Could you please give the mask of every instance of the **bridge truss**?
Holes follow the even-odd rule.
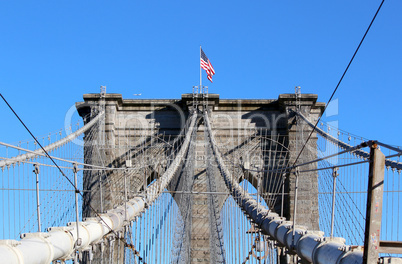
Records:
[[[316,129],[318,156],[309,158],[307,162],[291,164],[288,150],[289,138],[272,134],[267,129],[247,129],[234,143],[232,134],[217,134],[206,108],[197,107],[187,119],[178,136],[160,134],[156,128],[147,133],[141,130],[128,131],[130,135],[137,135],[138,141],[121,140],[114,146],[101,144],[105,139],[101,132],[105,123],[103,109],[92,116],[92,120],[63,138],[61,131],[41,138],[46,151],[57,164],[57,167],[34,141],[14,144],[1,143],[1,187],[0,192],[2,213],[1,226],[0,257],[8,263],[49,263],[53,262],[98,263],[191,263],[196,261],[192,249],[195,242],[202,245],[204,237],[196,235],[206,230],[198,228],[194,218],[208,215],[209,246],[204,253],[210,263],[317,263],[363,263],[367,229],[366,223],[371,221],[367,213],[370,166],[373,150],[381,147],[385,155],[384,164],[383,205],[374,202],[374,210],[382,209],[381,233],[369,233],[370,240],[377,245],[382,260],[400,256],[399,242],[402,238],[401,220],[402,186],[400,175],[402,164],[399,159],[402,152],[399,148],[360,138],[325,124]],[[298,224],[297,205],[314,190],[299,190],[297,182],[310,175],[312,170],[318,174],[317,192],[320,218],[320,230],[311,230]],[[293,219],[285,219],[285,199],[294,199]],[[300,112],[291,112],[297,117],[299,127],[315,125]],[[205,176],[195,175],[196,168],[204,163]],[[284,184],[292,179],[294,189],[286,189]],[[110,160],[104,153],[112,151],[118,154]],[[306,140],[307,135],[300,134],[300,141]],[[205,155],[196,155],[201,150]]]

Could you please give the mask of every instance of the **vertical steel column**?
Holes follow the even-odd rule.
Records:
[[[99,108],[99,112],[102,113],[103,111],[104,115],[100,120],[99,128],[100,128],[98,132],[98,137],[99,143],[98,141],[99,146],[101,146],[105,147],[106,140],[105,131],[106,107],[105,96],[106,98],[106,86],[100,86],[100,93]]]
[[[128,170],[126,170],[124,174],[124,196],[125,196],[124,200],[125,200],[124,202],[126,210],[125,211],[125,220],[127,223],[128,218],[127,217],[127,202],[128,198],[127,191],[127,176]]]
[[[335,167],[333,169],[333,175],[332,173],[333,179],[333,188],[332,205],[331,223],[331,230],[330,237],[333,238],[334,224],[335,205],[336,193],[336,177],[339,175],[337,171],[339,170],[337,169],[339,168]]]
[[[261,172],[257,172],[257,178],[258,176],[257,181],[258,179],[257,186],[257,213],[259,213],[260,205],[259,207],[260,203],[260,197],[261,181],[262,174]],[[235,164],[234,162],[233,164]]]
[[[377,263],[378,261],[380,244],[380,236],[382,212],[383,189],[384,183],[384,179],[385,157],[374,142],[370,142],[370,155],[369,178],[368,183],[367,206],[366,216],[365,237],[364,243],[363,264]]]
[[[132,161],[129,159],[127,159],[125,163],[127,168],[123,173],[124,173],[124,200],[125,208],[127,208],[128,195],[127,184],[127,175],[132,167]],[[127,218],[127,209],[125,212],[125,221],[127,225],[128,216]],[[131,157],[131,153],[130,151],[129,158]]]
[[[294,203],[293,221],[292,245],[292,246],[294,249],[296,245],[294,244],[295,230],[296,223],[297,207],[297,203],[298,187],[299,169],[299,167],[297,167],[295,173],[295,186]]]
[[[144,168],[143,183],[143,192],[144,198],[147,198],[147,180],[148,164],[146,160],[144,160],[143,164],[147,166]]]
[[[282,178],[282,194],[281,209],[281,217],[283,217],[284,207],[284,199],[285,185],[286,177],[286,173],[283,173]]]
[[[75,196],[75,201],[76,217],[77,235],[76,245],[75,245],[76,247],[81,246],[81,241],[79,233],[79,217],[78,200],[78,196],[79,192],[78,187],[77,173],[78,171],[77,164],[74,164],[73,167],[74,178]]]
[[[106,95],[106,86],[100,86],[99,112],[102,113],[103,111],[104,115],[100,118],[99,122],[98,131],[98,138],[99,142],[97,142],[98,144],[98,148],[97,148],[99,156],[100,156],[102,160],[102,155],[100,152],[100,148],[103,147],[105,148],[106,142],[105,130],[106,114],[106,103],[105,99]],[[104,211],[103,203],[102,182],[102,176],[103,172],[102,171],[99,175],[100,195],[100,205],[101,213],[105,212]]]
[[[193,110],[194,112],[195,106],[195,86],[193,86],[193,92],[192,96],[193,100],[192,101]]]
[[[100,197],[100,212],[102,213],[104,212],[103,207],[103,201],[102,186],[102,173],[100,169],[99,172],[99,181]]]
[[[36,175],[36,194],[37,206],[37,210],[38,228],[38,232],[41,232],[41,225],[40,208],[40,203],[39,186],[39,174],[40,170],[39,169],[39,165],[37,164],[34,165],[34,169],[33,171]]]

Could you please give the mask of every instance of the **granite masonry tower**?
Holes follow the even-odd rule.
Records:
[[[104,123],[92,128],[91,135],[97,134],[96,143],[100,151],[94,150],[91,144],[85,144],[85,162],[110,167],[126,167],[127,153],[135,150],[126,147],[141,144],[141,138],[155,134],[169,135],[173,138],[179,134],[195,104],[193,94],[183,94],[180,99],[123,99],[120,94],[84,94],[84,102],[75,104],[85,122],[89,122],[94,113],[105,110]],[[317,94],[282,94],[276,99],[221,99],[218,94],[210,94],[203,100],[208,109],[209,117],[216,135],[224,137],[230,135],[228,144],[236,147],[247,132],[253,129],[267,129],[271,137],[284,137],[283,143],[288,151],[288,164],[292,164],[312,129],[296,121],[295,111],[299,111],[313,121],[317,120],[322,113],[325,104],[317,102]],[[104,212],[116,204],[123,203],[124,195],[115,195],[120,186],[113,185],[113,179],[122,176],[121,172],[111,171],[107,173],[94,171],[84,173],[84,189],[91,190],[85,194],[87,202],[83,206],[83,217],[94,217],[89,205],[99,212]],[[210,237],[207,194],[194,196],[192,201],[191,253],[191,263],[211,263],[209,248]],[[317,172],[310,172],[298,178],[297,224],[313,230],[319,230],[318,191]],[[195,141],[195,159],[192,190],[199,192],[207,191],[206,170],[207,154],[204,145],[204,125],[201,121],[198,125]],[[286,175],[284,203],[284,216],[288,219],[293,220],[295,175],[293,172]],[[317,138],[314,133],[299,159],[298,164],[317,156],[316,144]],[[144,184],[143,176],[139,175],[130,179],[130,190],[140,191]],[[116,240],[114,244],[115,249],[114,258],[119,257],[123,263],[124,253],[124,245],[119,245],[120,241]],[[92,263],[101,263],[100,258],[107,262],[109,253],[100,256],[99,250],[94,256]],[[282,202],[279,196],[271,210],[280,211]],[[251,161],[243,157],[242,162],[245,167],[250,166]],[[223,182],[216,185],[221,187],[220,192],[226,192]],[[94,141],[87,131],[85,141]],[[181,201],[178,195],[175,200],[179,207]],[[152,177],[158,178],[157,168],[155,172]],[[159,154],[158,158],[164,159],[164,154]],[[144,179],[148,183],[154,179]],[[262,181],[269,183],[269,178]],[[309,167],[314,168],[314,164]]]

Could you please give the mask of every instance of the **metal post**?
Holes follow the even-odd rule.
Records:
[[[292,244],[292,248],[295,248],[294,237],[295,239],[295,227],[296,223],[297,207],[297,203],[298,185],[299,171],[299,167],[296,167],[295,172],[295,189],[294,200],[293,221]],[[301,97],[300,90],[300,86],[296,86],[295,89],[295,99],[296,109],[297,113],[300,113],[300,95]],[[300,123],[298,119],[298,115],[295,116],[296,125],[296,152],[298,152],[298,145],[300,144],[299,140],[299,136],[297,134],[302,133],[303,129],[302,128],[299,132],[299,127]]]
[[[79,192],[78,187],[77,173],[78,171],[77,164],[74,164],[73,167],[74,178],[75,194],[75,201],[76,217],[77,235],[76,245],[77,247],[81,245],[81,241],[79,233],[79,215],[78,200],[78,196]]]
[[[205,86],[205,107],[207,111],[208,109],[208,86]]]
[[[377,148],[377,144],[371,142],[370,147],[370,155],[369,178],[368,183],[367,204],[366,219],[365,234],[363,258],[363,264],[376,263],[378,262],[380,244],[380,232],[381,228],[382,206],[384,179],[385,158],[384,154]]]
[[[205,86],[201,86],[200,91],[202,94],[202,103],[204,107],[205,97]]]
[[[105,243],[104,241],[106,240],[102,240],[100,245],[101,257],[101,264],[105,263],[104,262],[103,260],[104,260]]]
[[[193,86],[193,94],[192,95],[193,99],[192,103],[193,107],[193,111],[195,111],[195,86]]]
[[[124,185],[125,201],[125,220],[127,223],[127,202],[128,198],[127,193],[127,177],[128,169],[125,174],[124,172]]]
[[[261,174],[259,171],[257,174],[258,179],[257,188],[257,213],[259,213],[260,197],[260,191],[261,185],[260,187],[261,179]]]
[[[283,217],[284,207],[284,200],[285,184],[286,178],[286,174],[285,172],[282,176],[282,193],[281,208],[281,217]]]
[[[106,144],[105,139],[106,141],[105,132],[105,126],[106,110],[105,112],[106,106],[105,100],[106,94],[106,86],[100,86],[100,93],[99,108],[99,112],[103,112],[104,114],[102,118],[100,119],[99,130],[99,136],[98,134],[99,143],[98,141],[99,146],[105,146]]]
[[[103,200],[102,185],[102,173],[99,169],[99,180],[100,196],[100,210],[102,214],[104,212],[103,207]]]
[[[293,249],[296,245],[294,243],[295,231],[296,219],[297,207],[297,203],[298,187],[299,169],[299,167],[297,167],[295,173],[295,189],[294,204],[293,221],[292,245]]]
[[[333,238],[334,224],[335,205],[336,193],[336,178],[338,175],[338,169],[339,168],[335,167],[333,169],[333,175],[332,173],[333,179],[333,190],[332,203],[332,207],[331,224],[331,233],[330,237]]]
[[[39,169],[39,165],[37,164],[34,165],[34,169],[33,171],[36,175],[36,190],[37,206],[37,210],[38,228],[38,232],[41,232],[41,225],[40,208],[40,204],[39,187],[39,174],[40,170]]]
[[[148,170],[146,169],[148,169],[146,166],[144,170],[145,174],[144,172],[143,183],[143,193],[145,198],[147,198],[147,174]],[[145,165],[148,165],[146,164],[148,163],[144,162]]]

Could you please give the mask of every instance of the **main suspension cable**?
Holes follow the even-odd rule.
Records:
[[[324,113],[340,85],[350,66],[353,61],[363,42],[378,14],[385,0],[382,0],[382,1],[377,10],[368,27],[358,46],[355,51],[347,66],[333,92],[326,105],[325,106],[322,114],[325,114]],[[318,119],[314,127],[311,131],[306,141],[301,149],[298,154],[294,162],[292,167],[295,166],[298,160],[306,146],[316,128],[318,124],[321,119],[322,115],[318,118]]]

